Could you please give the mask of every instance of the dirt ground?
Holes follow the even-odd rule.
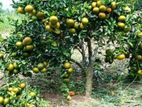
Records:
[[[135,84],[130,85],[132,86],[127,87],[127,85],[126,85],[124,90],[120,89],[120,87],[118,87],[118,90],[114,90],[113,95],[112,93],[108,95],[107,93],[105,96],[105,94],[97,98],[88,98],[84,96],[80,95],[73,96],[71,101],[65,101],[62,99],[64,98],[59,95],[44,93],[42,96],[43,98],[49,102],[49,107],[142,107],[142,86],[141,88],[142,84],[141,83]],[[96,94],[100,94],[102,93],[98,93]],[[107,91],[109,91],[108,89]]]

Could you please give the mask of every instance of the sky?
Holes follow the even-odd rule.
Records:
[[[11,3],[12,5],[12,0],[0,0],[1,3],[2,1],[3,7],[2,7],[5,11],[7,9],[11,10],[12,8]],[[17,1],[19,0],[14,0]]]

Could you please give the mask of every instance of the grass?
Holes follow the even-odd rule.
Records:
[[[18,20],[20,22],[23,18],[23,16],[17,14],[16,12],[12,11],[7,11],[3,12],[0,16],[0,19],[4,22],[0,22],[0,33],[9,32],[13,31],[14,30],[14,26],[12,25],[14,21]]]

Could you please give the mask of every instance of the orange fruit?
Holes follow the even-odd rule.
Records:
[[[100,0],[96,2],[97,7],[99,7],[103,4],[102,3]]]
[[[16,45],[18,48],[22,48],[23,46],[22,42],[21,41],[17,41],[16,44]]]
[[[23,7],[18,7],[17,9],[17,13],[23,14],[24,12]]]
[[[36,93],[35,92],[31,92],[28,94],[32,97],[36,96]]]
[[[118,27],[122,29],[126,28],[125,27],[125,23],[121,22],[118,22]]]
[[[96,2],[92,2],[91,7],[92,5],[92,8],[96,7],[97,2],[96,4]]]
[[[25,37],[22,42],[24,46],[25,45],[28,45],[32,43],[32,41],[31,37]]]
[[[69,95],[71,96],[75,96],[75,92],[73,91],[69,91]]]
[[[94,7],[93,9],[93,13],[98,14],[99,12],[99,8],[98,7]]]
[[[4,101],[4,99],[1,95],[0,97],[0,105],[2,105]]]
[[[138,60],[142,60],[142,55],[137,55],[136,58]]]
[[[71,28],[70,27],[69,32],[72,34],[76,33],[76,29],[75,28]]]
[[[9,64],[7,68],[8,71],[13,71],[14,69],[14,68],[13,64]]]
[[[72,67],[68,69],[67,72],[69,73],[73,73],[74,71],[74,69]]]
[[[82,17],[82,23],[83,25],[87,25],[89,22],[88,18],[84,17],[83,19]]]
[[[80,29],[84,29],[85,27],[81,22],[80,25]]]
[[[71,68],[71,63],[67,62],[65,62],[63,66],[66,70],[67,69]]]
[[[39,12],[41,11],[37,12],[36,16],[37,16],[38,19],[44,19],[45,15],[44,12]]]
[[[39,73],[39,69],[36,67],[35,67],[31,70],[35,73]]]
[[[79,27],[79,23],[77,22],[75,22],[74,27],[76,29],[80,28]]]
[[[117,3],[116,2],[112,2],[111,4],[111,8],[114,9],[117,7]]]
[[[20,82],[19,87],[23,89],[24,87],[25,89],[26,85],[25,83],[21,83]]]
[[[26,45],[25,47],[25,51],[29,51],[33,50],[34,46],[32,45]]]
[[[107,9],[105,5],[101,5],[99,8],[100,13],[101,12],[105,12]]]
[[[27,5],[25,8],[25,11],[29,13],[32,13],[34,9],[35,8],[31,5]]]
[[[101,19],[106,19],[106,17],[107,17],[105,13],[101,12],[100,12],[98,17]]]
[[[138,37],[142,37],[142,32],[139,32],[138,35]]]
[[[43,63],[39,63],[37,66],[39,70],[40,70],[44,68],[44,64]]]
[[[117,56],[116,59],[121,60],[125,59],[125,54],[121,54]]]
[[[107,13],[111,13],[112,11],[112,9],[110,8],[108,8],[106,9]]]
[[[49,20],[52,24],[56,24],[58,21],[58,17],[56,16],[51,16]]]
[[[74,27],[74,23],[76,22],[72,19],[67,19],[66,23],[68,27]]]
[[[3,104],[6,105],[9,103],[9,98],[4,98]]]
[[[46,25],[45,28],[48,32],[52,32],[52,27],[51,29],[50,25]]]
[[[123,22],[124,21],[126,20],[126,17],[123,15],[122,15],[118,17],[118,21],[122,22],[121,21]]]
[[[48,69],[44,68],[40,71],[43,73],[47,72],[47,70]]]

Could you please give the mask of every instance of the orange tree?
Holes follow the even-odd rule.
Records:
[[[12,76],[16,74],[22,74],[25,76],[30,76],[34,73],[52,73],[56,72],[61,77],[63,81],[63,85],[67,87],[69,83],[71,74],[75,71],[75,69],[72,64],[76,64],[80,68],[82,73],[86,79],[86,95],[90,96],[92,92],[92,80],[94,72],[94,64],[96,61],[96,56],[98,52],[98,47],[102,47],[104,44],[104,42],[110,43],[116,41],[119,47],[114,51],[110,50],[107,46],[105,62],[112,63],[115,58],[119,60],[125,59],[128,55],[127,51],[128,47],[124,45],[126,40],[126,37],[131,29],[130,24],[131,9],[123,2],[119,2],[110,0],[73,0],[21,0],[18,2],[14,2],[13,7],[16,8],[17,12],[28,18],[22,21],[19,25],[18,20],[15,24],[15,30],[12,35],[9,37],[4,45],[5,49],[3,50],[8,54],[4,56],[8,59],[2,63],[6,66],[5,70],[7,75]],[[80,63],[71,57],[74,49],[78,49],[82,57]],[[68,89],[64,91],[68,93]],[[78,55],[75,56],[78,57]]]

